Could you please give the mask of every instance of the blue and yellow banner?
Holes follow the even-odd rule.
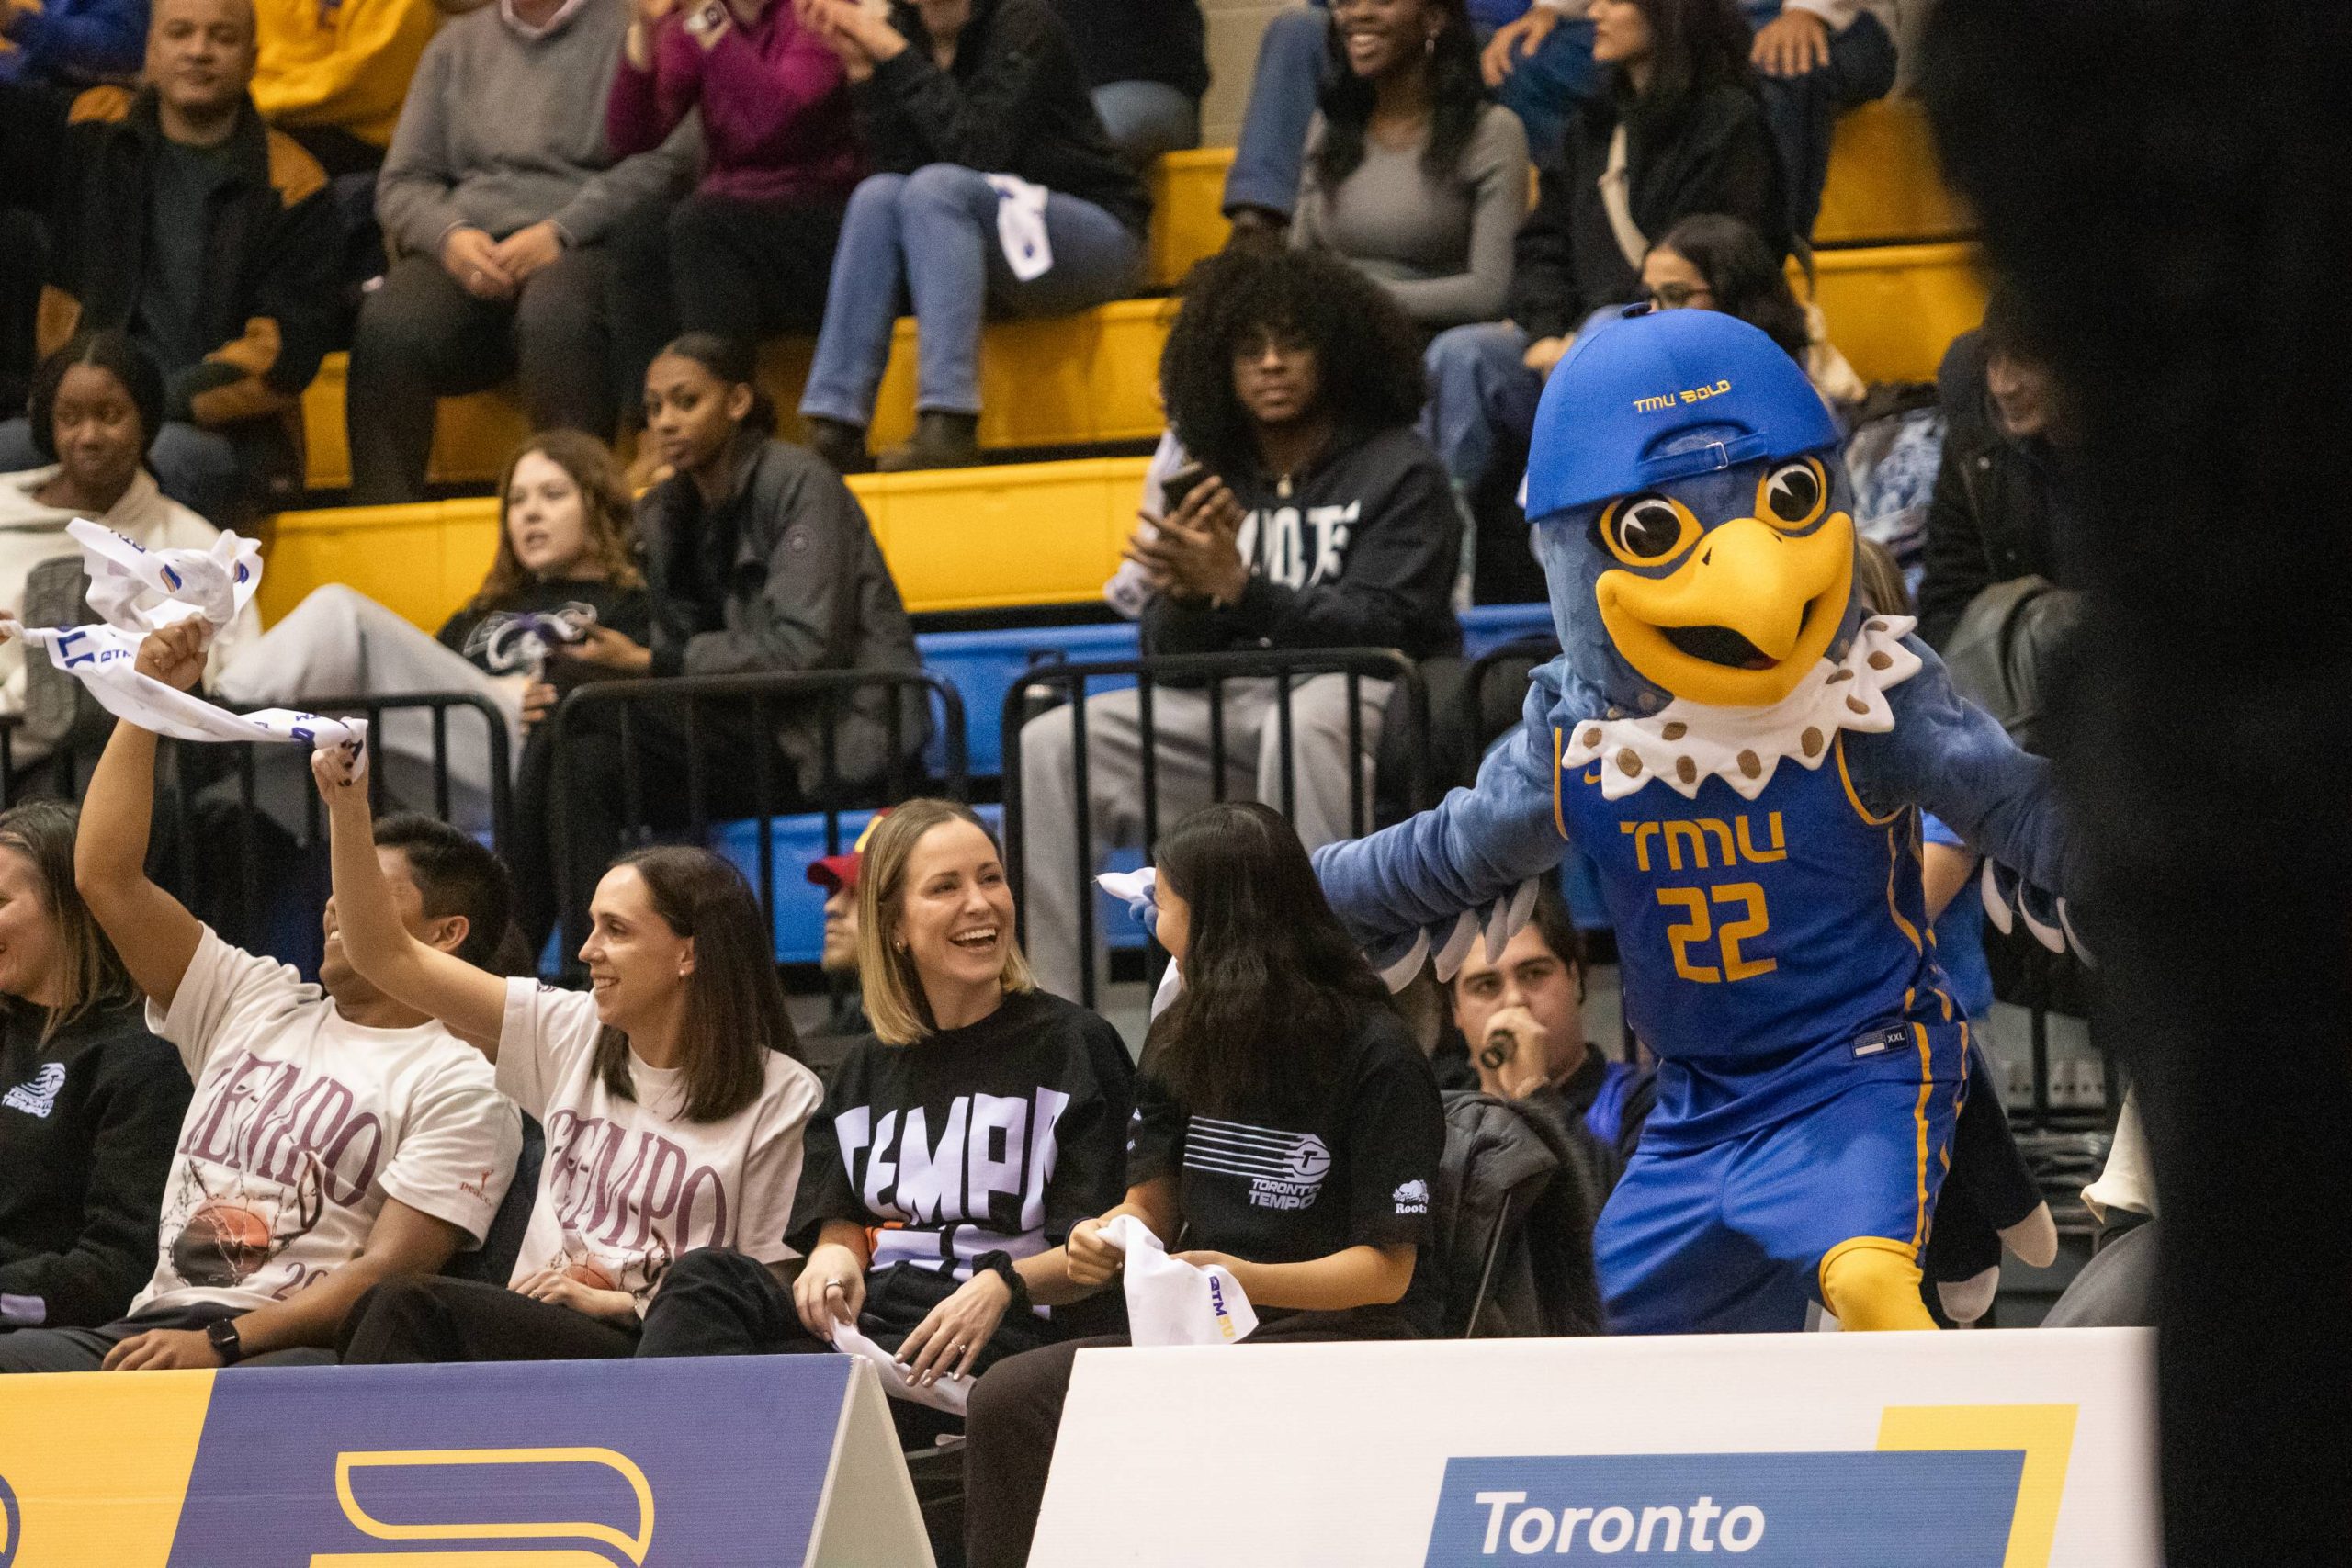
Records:
[[[819,1356],[678,1361],[552,1362],[424,1368],[251,1370],[8,1378],[0,1388],[0,1568],[679,1568],[803,1562],[813,1537],[853,1370],[850,1358]]]
[[[1852,1451],[1717,1452],[1454,1457],[1447,1461],[1424,1568],[1445,1568],[1533,1556],[1726,1559],[1761,1568],[2047,1568],[2076,1415],[2072,1405],[1894,1406],[1883,1411],[1877,1450]]]

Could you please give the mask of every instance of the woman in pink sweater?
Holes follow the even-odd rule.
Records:
[[[607,105],[606,135],[616,156],[659,145],[688,114],[699,110],[706,152],[705,171],[696,192],[666,212],[641,213],[619,250],[618,281],[627,308],[614,311],[627,386],[635,387],[661,344],[681,331],[703,331],[750,343],[782,332],[813,331],[822,319],[831,261],[847,198],[864,171],[843,70],[837,54],[797,22],[790,0],[639,0]]]

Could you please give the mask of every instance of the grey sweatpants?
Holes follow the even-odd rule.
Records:
[[[1077,857],[1078,789],[1073,768],[1073,710],[1066,705],[1030,722],[1021,732],[1024,889],[1028,956],[1041,987],[1074,1000],[1081,994],[1077,928],[1081,875],[1091,877],[1094,866],[1080,867]],[[1308,850],[1357,834],[1351,818],[1346,675],[1326,673],[1295,682],[1291,692],[1294,797],[1286,812]],[[1116,848],[1143,848],[1142,733],[1135,690],[1100,694],[1086,700],[1087,813],[1096,858]],[[1163,830],[1213,798],[1207,692],[1159,686],[1153,699],[1158,825]],[[1255,799],[1283,809],[1281,733],[1272,680],[1228,680],[1223,689],[1225,798]],[[1372,770],[1390,687],[1386,682],[1363,678],[1359,683],[1364,831],[1371,828]],[[1097,928],[1095,947],[1100,964],[1102,932]]]

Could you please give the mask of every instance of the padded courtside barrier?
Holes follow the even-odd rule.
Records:
[[[1473,661],[1497,647],[1524,636],[1551,633],[1554,629],[1549,604],[1542,602],[1525,604],[1476,605],[1461,613],[1464,660]]]
[[[954,683],[965,702],[967,726],[967,767],[974,778],[996,777],[1002,770],[1001,711],[1007,693],[1023,673],[1036,664],[1053,662],[1086,663],[1131,660],[1140,656],[1137,625],[1125,621],[1071,626],[1012,628],[1007,630],[925,634],[917,638],[922,666]],[[1090,682],[1090,693],[1133,686],[1132,677]]]
[[[0,1435],[0,1564],[24,1568],[244,1568],[263,1562],[327,1568],[751,1568],[931,1567],[921,1514],[875,1368],[845,1354],[660,1360],[529,1361],[497,1365],[270,1368],[11,1377]]]

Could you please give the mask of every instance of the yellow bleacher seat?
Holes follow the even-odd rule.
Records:
[[[1133,520],[1145,459],[1106,458],[854,479],[910,610],[922,612],[1092,602],[1113,569]],[[434,629],[477,587],[494,550],[496,504],[489,497],[407,506],[292,512],[279,514],[261,597],[265,618],[276,620],[321,582],[346,582],[424,627]],[[984,366],[997,445],[1074,440],[1150,436],[1160,427],[1152,382],[1166,324],[1164,302],[1128,301],[1069,320],[991,328]],[[1955,243],[1823,252],[1816,258],[1815,292],[1837,344],[1866,380],[1930,380],[1950,340],[1980,321],[1985,296],[1976,246]],[[762,365],[772,391],[805,374],[806,344],[774,345]],[[514,429],[475,449],[490,478]],[[895,355],[893,376],[910,375],[904,341]],[[444,404],[442,435],[449,435],[452,404]],[[890,424],[876,422],[882,439],[898,439]],[[901,434],[907,403],[896,403]]]
[[[1925,107],[1914,99],[1888,98],[1862,105],[1841,115],[1837,125],[1830,166],[1812,238],[1816,249],[1946,240],[1973,234],[1974,219],[1943,181]]]
[[[1816,253],[1815,297],[1826,320],[1829,336],[1865,381],[1931,380],[1951,340],[1979,324],[1988,295],[1978,248],[1971,243],[1879,247]]]
[[[1952,238],[1969,233],[1972,220],[1940,181],[1924,111],[1915,101],[1890,98],[1842,116],[1816,234],[1821,300],[1839,344],[1865,378],[1924,378],[1952,332],[1974,324],[1983,295]],[[982,349],[982,446],[992,448],[1069,446],[1148,439],[1160,429],[1156,368],[1171,305],[1164,299],[1132,299],[1063,320],[1002,322],[989,328]],[[1168,154],[1154,172],[1156,208],[1148,254],[1153,284],[1172,288],[1193,264],[1223,244],[1228,228],[1218,208],[1232,150],[1220,148]],[[430,477],[445,484],[490,484],[527,424],[509,389],[441,401]],[[303,400],[310,489],[341,489],[350,480],[344,418],[346,356],[330,355]],[[905,439],[913,427],[915,322],[899,321],[871,431],[876,449]],[[762,379],[792,434],[811,346],[806,338],[774,342],[762,355]]]
[[[1151,281],[1158,287],[1173,288],[1195,263],[1223,248],[1231,227],[1221,211],[1222,188],[1235,152],[1231,148],[1213,148],[1164,154],[1155,169],[1153,182],[1154,209],[1150,242]]]
[[[1163,299],[1122,300],[1071,317],[999,323],[989,328],[983,341],[981,444],[991,448],[1065,446],[1154,439],[1162,428],[1157,385],[1158,364],[1171,305]],[[510,389],[440,401],[431,475],[437,483],[494,484],[508,451],[528,433],[527,423]],[[341,489],[350,483],[344,421],[345,355],[330,355],[304,399],[308,489]],[[876,451],[909,438],[914,426],[915,322],[899,320],[870,434]],[[761,383],[776,405],[786,436],[798,434],[797,407],[812,345],[805,337],[771,343],[761,355]]]
[[[1102,458],[900,475],[862,475],[852,480],[910,611],[925,612],[1094,601],[1118,563],[1120,547],[1133,526],[1147,459]],[[263,617],[272,624],[323,582],[340,582],[369,595],[429,632],[436,629],[478,587],[496,549],[497,502],[486,497],[403,506],[314,510],[279,513],[260,595]]]

